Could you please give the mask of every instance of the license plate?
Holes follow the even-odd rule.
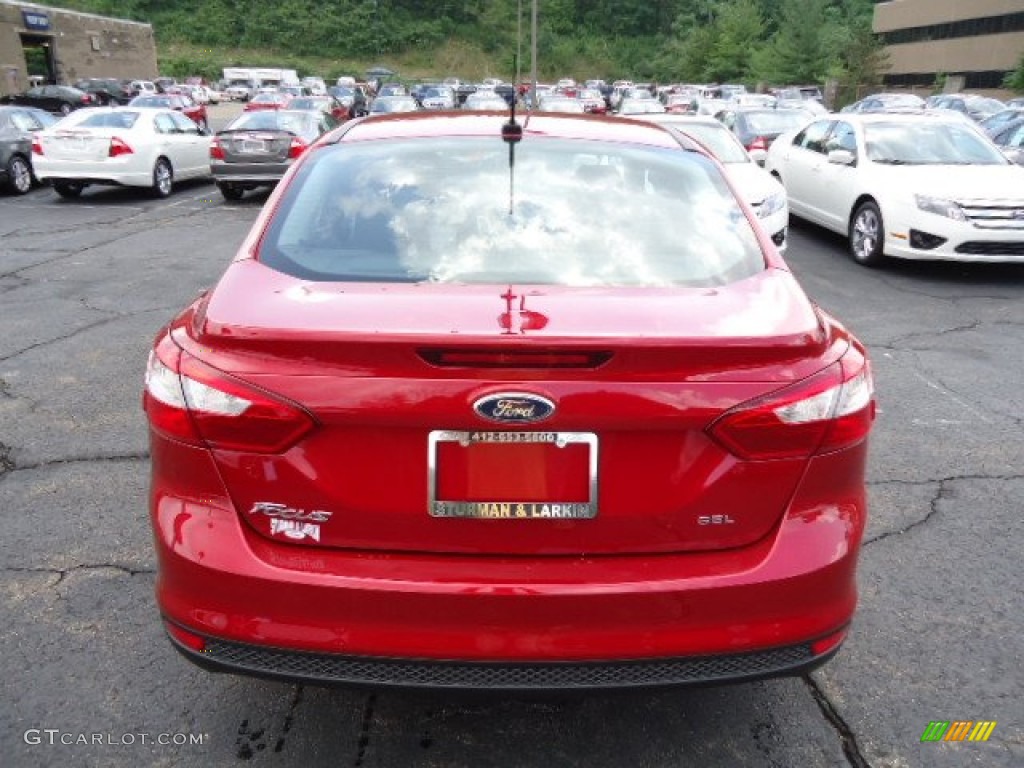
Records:
[[[242,151],[247,152],[264,152],[268,151],[266,142],[261,140],[244,140],[242,143]]]
[[[493,519],[592,519],[598,511],[598,442],[596,434],[575,432],[508,432],[436,430],[430,433],[428,443],[428,513],[434,517]]]

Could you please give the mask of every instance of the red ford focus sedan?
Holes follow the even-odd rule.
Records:
[[[581,116],[532,115],[510,130],[503,114],[421,114],[352,121],[321,139],[285,176],[217,285],[174,319],[157,337],[146,372],[144,401],[152,445],[151,515],[159,564],[157,599],[171,641],[187,658],[215,670],[321,683],[511,689],[601,688],[719,682],[798,673],[829,659],[844,640],[856,603],[855,568],[866,517],[864,470],[875,399],[866,350],[843,326],[811,302],[709,154],[656,125]]]

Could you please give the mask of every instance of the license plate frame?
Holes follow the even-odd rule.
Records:
[[[471,431],[435,430],[428,434],[428,515],[437,518],[529,520],[586,520],[596,518],[598,513],[598,438],[595,433],[538,431],[522,432],[475,430]],[[542,501],[471,501],[438,498],[438,447],[445,442],[456,442],[466,446],[476,443],[548,443],[560,447],[582,443],[588,447],[587,474],[588,498],[586,502],[558,500]]]

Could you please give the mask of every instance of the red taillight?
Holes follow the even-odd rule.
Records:
[[[209,155],[210,159],[225,160],[225,152],[218,138],[214,137],[211,142],[209,150]]]
[[[86,104],[90,104],[93,100],[93,96],[89,94],[84,94],[81,98],[81,103]]]
[[[118,137],[111,137],[108,155],[110,157],[117,157],[119,156],[133,154],[132,148],[124,141]]]
[[[308,148],[308,144],[298,137],[292,137],[288,153],[288,158],[293,159],[298,157]]]
[[[298,406],[286,402],[207,365],[178,348],[169,337],[164,337],[150,354],[146,376],[143,404],[153,430],[185,443],[218,449],[255,453],[280,453],[285,451],[315,426],[311,416]]]
[[[765,136],[757,136],[746,149],[749,151],[760,150],[767,151],[769,148],[769,142]]]
[[[847,448],[863,440],[870,430],[875,414],[874,392],[869,363],[857,349],[851,347],[841,361],[800,382],[732,409],[711,425],[709,432],[722,445],[740,458],[756,460],[803,458]]]
[[[31,153],[38,155],[44,155],[44,151],[40,140],[37,136],[33,136],[31,147]]]

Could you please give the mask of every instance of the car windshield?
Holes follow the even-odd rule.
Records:
[[[371,108],[371,112],[376,113],[382,113],[412,111],[416,110],[418,106],[414,99],[410,97],[398,96],[378,97],[374,102]]]
[[[1004,103],[996,99],[982,97],[978,97],[967,102],[968,109],[982,114],[989,115],[994,114],[1005,109]]]
[[[899,165],[909,164],[918,165],[1004,165],[1009,163],[1002,154],[970,125],[941,122],[928,123],[920,122],[908,123],[881,122],[867,124],[863,127],[867,157],[875,163]]]
[[[750,158],[741,144],[735,139],[734,135],[723,126],[699,123],[668,123],[670,127],[691,137],[707,147],[716,157],[719,161],[726,164],[751,162]]]
[[[756,133],[771,134],[778,134],[797,127],[804,121],[804,117],[797,111],[783,110],[767,110],[745,113],[744,116],[748,129]]]
[[[76,128],[86,127],[89,128],[114,128],[129,129],[133,127],[139,118],[140,112],[120,111],[115,112],[100,112],[90,115],[76,124]]]
[[[513,179],[508,146],[494,138],[434,138],[354,143],[325,148],[309,158],[285,193],[258,255],[271,268],[308,280],[461,283],[521,283],[575,286],[709,286],[727,284],[762,271],[766,266],[753,229],[716,166],[705,157],[679,151],[538,137],[516,144]]]

